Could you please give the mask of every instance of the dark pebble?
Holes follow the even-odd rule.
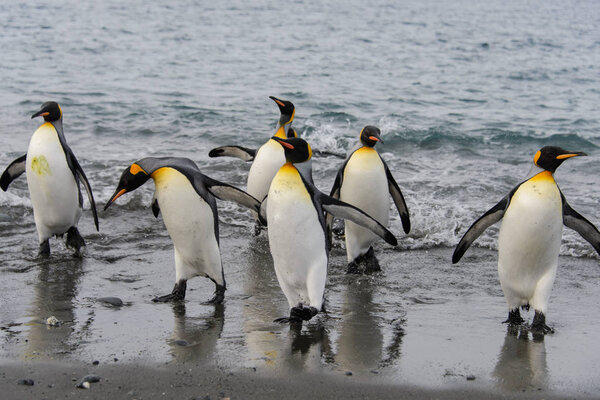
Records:
[[[116,307],[120,307],[123,305],[123,301],[119,298],[115,297],[101,297],[103,298],[98,298],[97,301],[111,305]]]
[[[183,346],[184,347],[189,345],[189,344],[186,340],[182,340],[180,339],[178,340],[174,340],[174,342],[173,343],[179,346]]]
[[[91,363],[94,365],[99,365],[99,361],[97,360],[96,360]]]
[[[379,374],[379,371],[377,370],[371,370],[370,372],[373,374]]]
[[[476,379],[477,378],[473,375],[467,375],[466,378],[467,380],[471,381]]]
[[[350,371],[346,371],[345,374],[347,376],[351,376],[354,374]]]
[[[82,380],[82,382],[86,382],[95,383],[100,381],[101,379],[101,377],[94,375],[86,375]]]
[[[32,386],[34,385],[34,381],[31,379],[21,379],[17,382],[19,385]]]

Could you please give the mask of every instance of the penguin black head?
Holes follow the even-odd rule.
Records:
[[[124,170],[119,182],[118,186],[110,200],[105,204],[104,210],[106,210],[117,198],[126,193],[134,190],[138,188],[146,182],[150,177],[146,171],[136,163],[134,163],[129,167]]]
[[[279,122],[281,126],[291,123],[293,121],[295,113],[295,108],[292,102],[285,100],[281,100],[273,96],[268,97],[273,100],[278,106],[281,114]]]
[[[379,128],[372,126],[365,126],[362,130],[360,134],[360,140],[363,145],[370,147],[374,147],[377,142],[383,143],[383,141],[380,137],[380,132]]]
[[[586,156],[587,154],[583,152],[571,152],[555,146],[544,146],[535,154],[534,159],[534,164],[539,167],[552,173],[561,165],[563,161],[569,158],[579,156]]]
[[[60,107],[57,103],[53,101],[49,101],[42,104],[41,109],[37,112],[32,115],[32,119],[39,116],[43,116],[45,121],[50,122],[59,121],[62,117],[62,111]]]
[[[312,150],[310,146],[304,139],[298,138],[294,138],[282,139],[276,136],[274,136],[271,138],[281,144],[284,149],[285,156],[287,162],[294,163],[301,163],[310,160],[312,156]]]

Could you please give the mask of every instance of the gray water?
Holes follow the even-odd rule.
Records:
[[[460,346],[444,361],[414,361],[421,350],[414,341],[438,321],[446,325],[466,324],[461,307],[473,301],[478,307],[467,312],[484,355],[474,363],[494,382],[493,360],[506,332],[498,323],[506,313],[494,267],[496,248],[497,227],[489,229],[467,253],[462,269],[449,267],[451,250],[472,221],[489,209],[526,175],[534,154],[542,145],[558,145],[590,156],[568,160],[554,175],[571,206],[597,225],[600,221],[597,203],[600,83],[600,6],[594,1],[422,2],[222,2],[94,2],[56,1],[49,3],[0,4],[2,26],[0,72],[3,150],[0,154],[1,169],[26,151],[29,138],[40,122],[29,118],[44,101],[55,100],[62,105],[66,138],[87,174],[100,208],[112,194],[123,168],[144,156],[184,156],[193,159],[207,175],[243,188],[249,165],[236,159],[208,159],[210,148],[234,143],[256,148],[272,134],[279,113],[269,94],[292,101],[296,106],[295,129],[317,149],[343,152],[352,147],[363,125],[380,126],[385,143],[378,146],[403,191],[411,214],[412,231],[404,236],[397,213],[392,213],[391,229],[399,238],[398,249],[380,243],[377,250],[386,265],[383,277],[354,281],[343,274],[343,249],[334,249],[328,290],[332,319],[308,330],[308,348],[323,346],[323,330],[330,348],[315,357],[317,367],[333,364],[335,370],[383,368],[394,378],[433,367],[439,383],[467,373]],[[142,317],[156,313],[158,322],[203,333],[204,320],[221,334],[213,336],[213,345],[198,346],[237,366],[239,346],[250,352],[252,339],[272,331],[281,340],[287,328],[273,327],[269,321],[285,312],[285,303],[275,281],[266,241],[253,254],[252,221],[246,212],[229,203],[220,203],[223,259],[229,286],[224,314],[196,305],[210,297],[211,285],[199,278],[189,283],[201,288],[189,294],[185,314],[148,303],[151,295],[168,293],[173,281],[171,243],[163,225],[149,211],[152,183],[121,199],[107,213],[100,213],[100,233],[95,233],[89,210],[81,218],[80,230],[88,242],[88,256],[77,266],[59,240],[52,242],[54,256],[47,262],[37,261],[37,235],[24,176],[0,194],[0,258],[3,352],[7,358],[28,354],[14,341],[40,334],[44,343],[72,341],[72,334],[91,324],[90,344],[82,346],[78,335],[70,357],[82,358],[115,353],[110,344],[133,346],[123,337],[139,323],[151,330],[153,320]],[[543,352],[553,351],[546,388],[598,388],[585,373],[579,381],[558,366],[568,360],[574,371],[590,371],[588,357],[577,357],[579,334],[597,327],[585,314],[592,314],[598,279],[598,255],[575,232],[564,229],[560,270],[551,302],[551,321],[567,332],[569,340],[558,332]],[[367,346],[356,356],[372,360],[363,368],[360,359],[340,362],[344,329],[370,336],[368,317],[349,313],[344,303],[373,304],[375,349]],[[152,350],[141,357],[159,360],[189,356],[186,345],[174,352],[161,329],[141,340]],[[328,192],[341,160],[329,157],[314,159],[316,186]],[[135,322],[116,333],[86,322],[92,310],[98,315],[121,315]],[[112,294],[133,303],[116,314],[107,312],[92,299]],[[75,321],[63,333],[35,324],[60,310],[66,313],[59,319]],[[445,285],[452,280],[472,282],[466,288]],[[401,351],[396,350],[399,330],[406,334]],[[255,308],[258,314],[241,320],[244,310]],[[344,301],[346,291],[357,291],[359,297]],[[463,337],[463,328],[453,328],[451,338]],[[126,360],[136,360],[140,350],[127,352]],[[572,322],[573,306],[585,311]],[[242,365],[254,366],[253,357],[243,358]],[[250,300],[267,294],[266,303]],[[41,353],[58,354],[52,345]],[[569,263],[579,267],[561,273]],[[279,346],[289,352],[285,339]]]

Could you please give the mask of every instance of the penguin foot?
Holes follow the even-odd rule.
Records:
[[[346,273],[349,274],[360,274],[361,272],[359,264],[355,261],[353,261],[348,264],[348,265]]]
[[[44,242],[40,243],[39,248],[38,256],[44,258],[46,258],[50,256],[50,250],[49,239],[46,239]]]
[[[509,312],[507,320],[503,321],[503,323],[508,323],[510,327],[511,326],[521,325],[524,321],[524,319],[520,316],[520,312],[518,306],[510,311]]]
[[[226,289],[225,286],[222,286],[217,284],[214,297],[210,300],[207,301],[206,304],[222,304],[222,303],[224,299],[224,294]]]
[[[364,274],[370,274],[381,271],[381,268],[375,254],[374,250],[372,246],[370,246],[367,252],[356,257],[353,261],[348,264],[347,274],[361,274],[361,266],[364,265]]]
[[[159,303],[174,302],[181,301],[185,299],[185,295],[187,284],[185,280],[181,280],[176,283],[171,293],[167,295],[157,297],[152,300],[154,303],[161,302]]]
[[[371,246],[368,251],[364,254],[365,264],[365,272],[366,274],[370,274],[381,271],[381,268],[375,254],[373,247]]]
[[[77,228],[74,226],[67,231],[66,244],[69,247],[75,249],[75,257],[81,257],[81,248],[86,246],[84,240],[81,236]]]
[[[302,320],[308,321],[318,313],[318,309],[314,307],[306,307],[301,304],[297,304],[299,305],[291,308],[290,313],[290,319],[295,318],[299,318]]]
[[[541,312],[536,310],[534,316],[531,326],[531,331],[534,335],[539,334],[545,335],[546,334],[554,333],[554,329],[545,324],[545,315]]]

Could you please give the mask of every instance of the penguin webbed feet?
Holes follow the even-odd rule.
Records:
[[[50,250],[49,239],[46,239],[44,242],[40,243],[39,247],[38,256],[42,258],[48,258],[50,255]]]
[[[156,303],[176,302],[184,300],[187,286],[186,280],[181,280],[176,283],[171,293],[169,294],[153,298],[152,301]]]
[[[224,300],[224,294],[226,289],[225,286],[223,286],[216,284],[216,288],[215,292],[214,297],[206,302],[205,304],[222,304]]]
[[[361,266],[364,265],[364,274],[370,274],[375,273],[381,271],[380,265],[375,255],[374,249],[371,245],[367,252],[358,256],[352,261],[348,265],[347,270],[347,274],[361,274]]]
[[[521,325],[524,321],[525,320],[521,317],[520,312],[518,307],[515,308],[509,311],[508,318],[502,323],[506,323],[510,325],[508,326],[516,326]]]
[[[272,322],[283,323],[291,323],[289,324],[298,323],[302,323],[303,321],[307,321],[311,319],[320,311],[316,308],[311,306],[307,307],[299,303],[298,305],[290,309],[290,316],[288,317],[277,318]]]
[[[75,250],[74,257],[82,257],[83,253],[82,250],[86,245],[84,240],[75,226],[72,226],[66,233],[66,246],[71,248]]]
[[[554,329],[545,324],[545,317],[544,313],[536,310],[534,316],[531,326],[531,332],[535,335],[541,335],[550,334],[554,333]]]

